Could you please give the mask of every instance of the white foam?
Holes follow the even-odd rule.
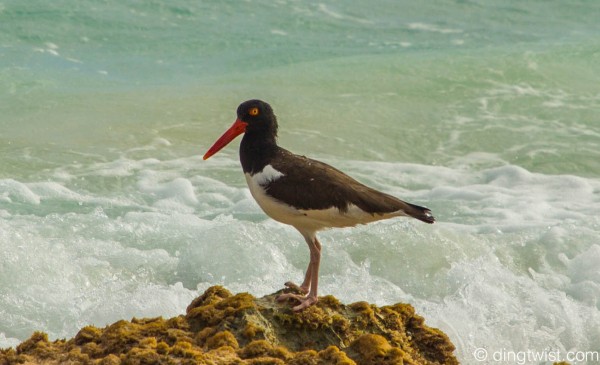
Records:
[[[134,160],[126,158],[120,158],[114,161],[94,164],[88,169],[94,172],[95,175],[120,177],[131,176],[143,168],[157,165],[160,161],[154,158],[150,158],[139,160]]]
[[[5,348],[15,347],[15,349],[17,345],[22,342],[22,341],[16,338],[14,338],[6,337],[5,333],[0,332],[0,348],[4,349]]]
[[[343,15],[328,8],[326,4],[321,4],[318,4],[318,9],[325,14],[333,18],[338,19],[343,19],[344,17]]]
[[[271,34],[283,36],[287,36],[288,34],[287,32],[280,29],[271,29]]]
[[[143,174],[144,178],[139,181],[138,184],[140,191],[150,194],[160,199],[172,199],[184,204],[192,206],[198,204],[198,200],[196,197],[193,186],[188,179],[179,177],[167,182],[160,182],[160,174],[155,174],[146,170]]]
[[[36,205],[40,203],[40,197],[32,191],[27,185],[12,179],[4,179],[0,181],[0,198],[7,202],[19,202]]]
[[[40,199],[57,199],[69,201],[82,201],[88,199],[82,195],[67,188],[59,183],[53,182],[41,182],[39,183],[31,183],[27,184],[30,190],[36,194]]]
[[[444,34],[453,34],[462,33],[463,31],[459,29],[446,28],[442,28],[432,24],[423,23],[417,22],[413,22],[415,23],[409,23],[408,26],[409,29],[426,31]]]
[[[47,331],[52,338],[73,336],[79,327],[89,324],[103,325],[122,318],[182,314],[190,300],[210,285],[223,284],[231,290],[263,295],[281,288],[285,280],[301,281],[308,262],[308,249],[297,230],[266,218],[245,186],[238,162],[222,157],[203,164],[199,155],[169,160],[119,158],[109,162],[64,166],[49,174],[55,181],[27,182],[0,179],[4,198],[0,200],[0,291],[0,303],[11,322],[0,327],[8,345],[28,337],[34,329]],[[475,347],[522,349],[548,346],[585,349],[598,345],[600,279],[596,269],[600,263],[600,248],[597,244],[600,181],[590,178],[535,173],[503,162],[494,154],[476,153],[459,158],[449,167],[384,162],[326,161],[366,183],[405,200],[431,208],[438,222],[431,226],[404,217],[349,229],[338,229],[318,234],[323,245],[320,294],[334,294],[345,302],[367,300],[381,305],[402,301],[412,303],[431,325],[442,327],[459,348],[458,355],[467,364]],[[22,204],[36,214],[21,214],[14,203]]]
[[[341,20],[342,19],[351,21],[363,24],[369,24],[373,22],[365,19],[352,16],[338,12],[332,9],[326,4],[321,3],[317,5],[318,10],[323,14],[327,15],[327,16],[337,20]]]

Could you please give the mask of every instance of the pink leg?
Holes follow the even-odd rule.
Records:
[[[311,273],[311,266],[310,262],[306,271],[305,278],[302,284],[303,285],[298,286],[298,285],[290,281],[286,282],[284,285],[289,288],[293,290],[307,295],[310,289]]]
[[[314,233],[306,234],[302,233],[310,249],[310,262],[308,266],[303,284],[299,287],[292,283],[288,282],[286,286],[299,289],[301,291],[308,294],[304,296],[291,293],[283,294],[277,297],[277,301],[283,301],[289,299],[295,299],[301,303],[293,308],[294,311],[300,311],[314,304],[318,301],[317,293],[318,287],[318,279],[321,251],[321,245]]]
[[[321,249],[321,245],[315,235],[313,242],[309,243],[310,255],[310,260],[309,269],[311,272],[310,279],[310,289],[308,295],[300,300],[300,304],[292,308],[295,311],[300,311],[313,305],[319,300],[317,295],[318,289],[318,278],[320,265]]]
[[[308,265],[304,280],[300,288],[304,293],[308,293],[311,287],[312,266],[312,260],[311,260]]]

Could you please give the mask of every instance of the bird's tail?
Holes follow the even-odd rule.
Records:
[[[406,210],[406,213],[410,216],[414,218],[418,219],[426,223],[427,223],[431,224],[435,222],[435,219],[431,212],[428,208],[423,207],[409,203],[405,203],[407,204],[409,209]]]

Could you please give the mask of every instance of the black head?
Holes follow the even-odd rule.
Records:
[[[247,123],[246,132],[251,134],[256,133],[268,133],[275,137],[276,137],[278,127],[276,117],[273,112],[273,110],[269,104],[261,100],[253,99],[244,102],[240,104],[237,110],[237,118],[243,122]]]
[[[224,147],[240,134],[245,133],[243,141],[252,141],[256,144],[276,146],[277,131],[278,127],[276,118],[270,105],[260,100],[249,100],[239,105],[237,112],[237,119],[233,124],[213,145],[205,154],[203,159],[207,159]]]

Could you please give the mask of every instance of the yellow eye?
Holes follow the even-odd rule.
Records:
[[[257,116],[259,113],[259,109],[256,107],[254,107],[248,110],[250,111],[248,112],[250,116]]]

